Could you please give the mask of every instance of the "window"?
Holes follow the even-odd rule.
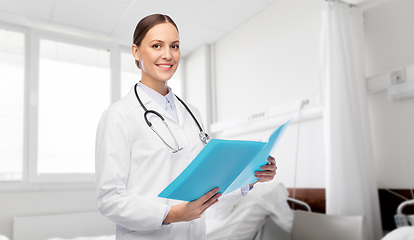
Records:
[[[28,31],[28,29],[5,25],[7,29],[0,29],[0,183],[8,189],[19,188],[23,189],[34,188],[50,189],[88,187],[92,186],[95,156],[95,141],[96,129],[103,111],[114,101],[118,100],[119,92],[123,97],[128,93],[133,85],[141,79],[141,71],[136,67],[131,53],[120,52],[117,46],[89,42],[65,36],[53,36],[37,31]],[[169,84],[177,95],[181,95],[181,73],[179,68]],[[120,53],[120,63],[111,61],[111,52],[116,56]],[[64,185],[42,185],[31,183],[68,183]]]
[[[24,55],[25,47],[24,34],[16,32],[0,29],[0,119],[0,181],[22,181],[23,166],[24,112],[24,65],[25,59]]]
[[[94,156],[96,128],[102,113],[110,103],[110,55],[109,51],[42,39],[40,39],[39,82],[38,138],[37,175],[48,174],[94,173]]]
[[[135,60],[132,54],[133,53],[129,53],[121,52],[121,97],[124,97],[137,82],[141,79],[141,71],[137,67],[135,64]]]

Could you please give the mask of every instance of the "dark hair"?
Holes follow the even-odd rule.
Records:
[[[149,30],[153,27],[159,24],[164,23],[170,23],[176,28],[178,33],[178,28],[174,21],[168,16],[167,15],[159,14],[153,14],[147,16],[140,20],[135,29],[133,37],[133,44],[134,44],[138,47],[139,47],[142,41]],[[140,70],[140,64],[138,60],[135,60],[136,67],[137,66]]]

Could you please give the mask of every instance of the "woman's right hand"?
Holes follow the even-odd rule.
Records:
[[[200,218],[203,213],[210,207],[214,204],[218,202],[218,198],[223,194],[217,193],[220,188],[215,188],[198,199],[191,202],[185,202],[172,206],[167,216],[164,221],[164,223],[171,223],[176,222],[189,221]]]

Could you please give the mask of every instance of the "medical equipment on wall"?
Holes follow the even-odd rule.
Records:
[[[367,85],[367,92],[371,93],[383,90],[387,90],[388,98],[394,101],[399,101],[407,99],[414,97],[414,64],[401,67],[380,75],[374,76],[366,79]]]
[[[175,153],[183,149],[182,147],[180,148],[177,141],[175,137],[171,131],[164,118],[161,114],[154,110],[148,110],[144,105],[140,99],[137,92],[137,88],[138,82],[134,87],[135,94],[138,101],[145,112],[144,114],[144,118],[149,127],[151,128],[164,143],[168,148],[169,148]],[[176,148],[171,147],[159,134],[152,125],[147,116],[150,112],[151,113],[159,117],[170,133],[174,140]],[[182,100],[175,95],[175,96],[183,105],[189,113],[194,120],[198,127],[200,132],[199,135],[201,141],[205,144],[207,144],[210,139],[209,135],[201,128],[201,126],[193,114],[183,100]]]
[[[402,213],[403,208],[408,205],[414,205],[414,199],[410,200],[408,200],[403,202],[399,205],[397,209],[397,213],[394,217],[397,228],[405,226],[409,226],[409,221],[406,215]],[[414,225],[413,220],[411,220],[411,225]]]

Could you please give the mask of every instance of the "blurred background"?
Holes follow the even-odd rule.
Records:
[[[141,18],[153,13],[167,14],[177,23],[180,34],[181,61],[178,71],[169,83],[175,93],[200,110],[205,128],[215,138],[265,141],[275,128],[293,117],[293,121],[274,154],[278,165],[278,173],[275,180],[281,182],[289,189],[301,189],[321,195],[324,202],[324,190],[326,186],[326,163],[323,124],[320,48],[323,0],[157,0],[153,1],[133,0],[0,0],[0,234],[12,237],[12,217],[90,211],[96,210],[94,183],[94,155],[95,133],[102,112],[112,103],[123,97],[141,77],[131,53],[132,37],[136,25]],[[380,196],[385,196],[381,204],[394,204],[392,199],[403,199],[389,193],[388,188],[410,199],[414,183],[414,100],[404,87],[398,90],[391,89],[390,74],[405,67],[407,77],[413,76],[414,54],[414,0],[345,0],[364,13],[364,66],[367,103],[375,166],[375,174]],[[392,215],[389,223],[382,221],[383,230],[394,229]],[[302,101],[308,103],[301,108]],[[404,92],[404,98],[397,97]]]

